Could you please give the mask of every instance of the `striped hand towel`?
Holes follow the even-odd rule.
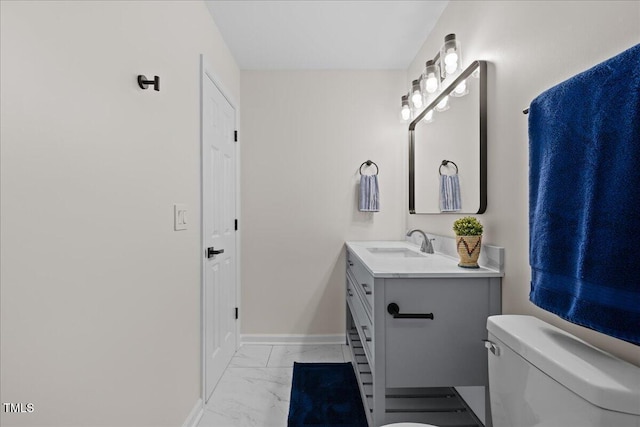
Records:
[[[377,175],[362,175],[360,181],[359,211],[366,212],[380,212],[379,193],[379,189]]]
[[[455,212],[461,210],[461,204],[460,187],[458,175],[440,175],[440,210],[443,212]]]

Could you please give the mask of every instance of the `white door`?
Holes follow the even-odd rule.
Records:
[[[236,350],[237,333],[236,324],[236,243],[235,220],[236,192],[236,145],[234,141],[235,121],[235,111],[203,68],[202,78],[202,168],[203,210],[202,214],[203,246],[204,352],[204,379],[205,401],[208,401],[213,390]]]

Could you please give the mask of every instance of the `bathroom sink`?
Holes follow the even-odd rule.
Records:
[[[406,248],[374,247],[372,248],[366,248],[369,252],[375,255],[388,257],[401,258],[405,258],[424,257],[425,254]]]

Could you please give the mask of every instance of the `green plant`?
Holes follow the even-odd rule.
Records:
[[[469,217],[464,217],[454,221],[453,226],[453,230],[457,236],[471,236],[482,235],[483,227],[481,223],[474,217],[468,216]]]

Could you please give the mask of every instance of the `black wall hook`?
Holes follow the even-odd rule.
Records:
[[[154,80],[147,80],[147,78],[143,75],[138,75],[137,82],[138,80],[138,84],[141,89],[147,89],[149,85],[153,85],[155,91],[159,91],[159,76],[154,76]]]

